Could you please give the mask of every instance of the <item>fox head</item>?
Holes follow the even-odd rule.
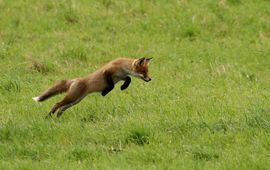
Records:
[[[135,60],[134,65],[134,69],[133,67],[134,72],[134,76],[135,76],[142,79],[143,80],[147,82],[151,81],[151,79],[148,74],[148,67],[149,63],[152,58],[146,58],[145,57]]]

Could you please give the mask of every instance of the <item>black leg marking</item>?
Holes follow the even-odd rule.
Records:
[[[106,96],[112,89],[113,91],[114,85],[114,83],[110,73],[105,73],[106,78],[105,76],[105,78],[107,83],[107,88],[103,90],[101,94],[103,95],[101,96]]]
[[[129,85],[131,82],[131,78],[130,77],[126,77],[124,84],[121,86],[121,90],[125,90]]]
[[[46,117],[45,115],[45,119],[48,119],[52,117],[51,113],[52,114],[50,111]]]

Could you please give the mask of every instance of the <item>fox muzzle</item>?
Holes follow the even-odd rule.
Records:
[[[146,82],[152,81],[151,80],[151,78],[149,77],[143,77],[142,79]]]

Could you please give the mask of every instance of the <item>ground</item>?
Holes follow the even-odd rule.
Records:
[[[150,0],[126,1],[106,0],[101,1],[87,0],[76,1],[72,0],[47,1],[23,0],[0,0],[0,137],[0,169],[212,169],[269,169],[270,165],[270,17],[270,0],[207,0],[203,1],[189,0]],[[120,84],[104,98],[99,94],[91,94],[79,104],[66,111],[61,118],[44,119],[50,109],[63,95],[57,96],[39,105],[33,101],[32,97],[38,95],[56,80],[73,78],[90,74],[104,63],[118,57],[154,57],[149,69],[152,81],[148,83],[133,77],[130,87],[124,91],[120,91]]]

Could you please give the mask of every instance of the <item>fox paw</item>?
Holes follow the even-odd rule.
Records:
[[[121,86],[120,89],[122,90],[124,90],[128,87],[124,86]]]
[[[107,93],[103,91],[101,94],[102,96],[106,96],[107,94]]]

